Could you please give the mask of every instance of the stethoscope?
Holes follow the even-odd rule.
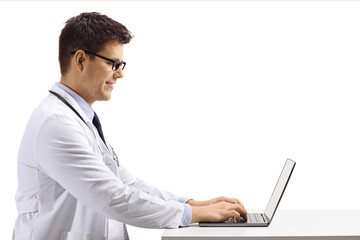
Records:
[[[72,105],[65,99],[59,94],[51,90],[49,90],[50,93],[54,95],[60,100],[74,112],[85,124],[86,125],[89,127],[85,121],[82,117]],[[112,150],[113,154],[113,159],[116,163],[119,168],[119,163],[118,158],[112,146],[110,146]],[[105,155],[100,146],[98,142],[97,143],[98,147],[103,157],[104,163],[105,161]]]

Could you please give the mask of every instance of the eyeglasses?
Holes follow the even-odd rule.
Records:
[[[126,62],[124,61],[115,60],[111,59],[105,57],[89,51],[85,50],[84,51],[85,53],[93,55],[103,59],[112,63],[112,69],[113,71],[117,71],[119,68],[120,66],[122,70],[125,68],[126,64]],[[72,53],[71,51],[71,54],[75,54],[76,52],[77,51],[73,51]]]

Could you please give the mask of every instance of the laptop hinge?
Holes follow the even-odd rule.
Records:
[[[266,216],[265,212],[264,214],[261,214],[261,215],[266,223],[269,223],[270,221],[270,219]]]

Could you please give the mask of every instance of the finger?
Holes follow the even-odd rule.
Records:
[[[220,220],[221,221],[225,221],[231,218],[235,218],[237,222],[238,221],[239,221],[241,217],[240,213],[235,210],[227,209],[223,209],[221,215],[222,216]]]
[[[219,197],[218,200],[221,201],[230,203],[237,204],[239,203],[238,199],[234,198],[231,198],[223,196],[221,197]]]
[[[233,210],[237,211],[244,219],[247,219],[247,212],[245,208],[239,204],[233,204]]]
[[[236,215],[238,220],[240,220],[241,215],[244,219],[247,219],[247,211],[239,204],[234,204],[227,202],[221,202],[214,205],[213,206],[219,210],[220,210],[219,214],[222,216],[221,221],[227,220],[229,218],[234,217],[234,211],[237,212]]]
[[[241,217],[240,213],[239,213],[235,210],[232,211],[233,217],[235,217],[237,222],[239,222]]]
[[[237,204],[239,204],[244,208],[245,208],[242,202],[238,199],[237,198],[233,198],[232,201]]]
[[[239,204],[240,205],[244,208],[245,208],[243,204],[239,199],[235,198],[222,197],[222,199],[221,197],[222,201],[224,201],[235,204]]]

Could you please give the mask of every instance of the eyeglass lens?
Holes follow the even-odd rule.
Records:
[[[125,67],[126,63],[122,61],[120,62],[117,61],[113,63],[113,65],[112,69],[115,71],[119,69],[120,66],[122,68],[122,71]]]

